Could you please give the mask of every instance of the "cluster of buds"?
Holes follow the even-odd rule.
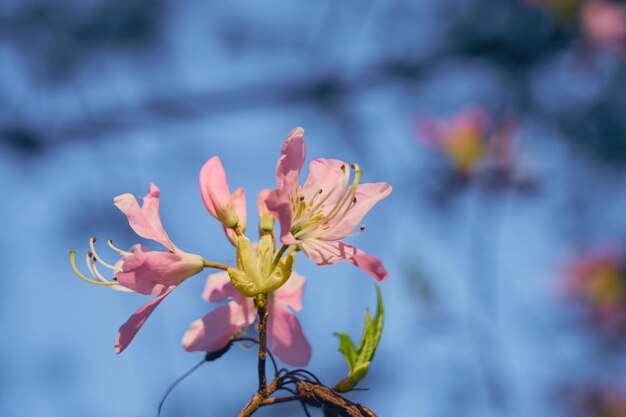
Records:
[[[624,254],[621,250],[614,249],[610,250],[600,250],[587,253],[570,262],[566,265],[563,283],[564,292],[571,299],[579,303],[591,323],[615,335],[623,334],[626,329],[626,261]]]
[[[119,249],[109,240],[109,246],[119,258],[111,264],[96,253],[95,238],[89,240],[90,249],[86,256],[88,275],[82,274],[76,265],[74,251],[70,253],[71,264],[76,274],[86,282],[115,290],[155,296],[133,314],[119,329],[115,346],[116,352],[120,354],[128,346],[154,310],[178,285],[207,268],[222,270],[209,276],[202,298],[210,302],[223,302],[202,318],[192,323],[181,341],[186,350],[214,352],[224,348],[257,320],[267,320],[267,339],[270,349],[286,363],[299,366],[309,363],[311,348],[294,313],[301,310],[305,278],[293,270],[298,250],[322,267],[344,260],[355,265],[380,282],[388,277],[388,273],[380,260],[347,243],[343,239],[362,232],[361,220],[376,203],[389,195],[392,189],[388,183],[360,184],[362,173],[358,165],[332,159],[317,159],[311,162],[309,175],[304,184],[300,185],[300,173],[304,165],[306,153],[303,129],[297,128],[290,132],[283,145],[277,167],[277,185],[275,190],[265,189],[260,192],[257,201],[259,220],[259,241],[253,242],[246,234],[247,218],[245,193],[242,187],[231,194],[224,169],[218,156],[210,158],[200,170],[200,191],[208,212],[223,225],[226,237],[236,248],[236,265],[225,265],[209,261],[202,256],[182,251],[172,243],[162,225],[159,212],[160,190],[152,183],[141,204],[129,193],[114,198],[115,205],[126,216],[131,227],[138,236],[155,241],[163,246],[164,250],[156,251],[138,243],[128,250]],[[281,226],[280,234],[274,231],[275,219]],[[99,271],[103,267],[109,269],[108,278]],[[257,317],[260,306],[267,316]]]

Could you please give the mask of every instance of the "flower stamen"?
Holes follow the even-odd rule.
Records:
[[[96,253],[95,248],[94,242],[97,240],[96,237],[91,237],[89,240],[90,249],[94,259],[95,260],[99,262],[103,265],[110,269],[115,270],[116,268],[112,265],[102,260],[98,254]]]
[[[111,286],[120,285],[116,283],[98,281],[88,278],[79,271],[75,263],[76,251],[72,250],[70,253],[70,263],[74,273],[80,278],[86,282],[95,285]],[[88,264],[89,262],[89,253],[87,256]]]
[[[113,243],[112,239],[108,239],[107,243],[109,247],[121,256],[127,256],[132,254],[131,252],[125,251],[120,249],[113,245]]]

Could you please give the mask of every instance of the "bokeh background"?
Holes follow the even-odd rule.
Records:
[[[54,417],[153,416],[166,386],[203,357],[185,352],[179,342],[188,325],[212,308],[200,298],[206,275],[190,279],[156,310],[128,350],[117,357],[112,349],[117,328],[148,298],[84,284],[70,272],[68,250],[86,253],[90,236],[98,236],[104,254],[108,237],[124,248],[138,241],[111,198],[127,191],[141,197],[151,181],[161,187],[161,216],[168,233],[179,247],[218,262],[231,263],[235,257],[217,222],[205,211],[197,185],[198,170],[211,155],[221,156],[232,188],[246,187],[251,231],[256,227],[255,201],[258,190],[275,185],[274,170],[283,137],[295,126],[305,127],[309,157],[339,158],[362,165],[365,182],[389,181],[395,191],[366,217],[366,232],[351,241],[384,261],[392,277],[382,285],[386,306],[386,327],[370,373],[352,399],[367,404],[381,416],[480,417],[626,416],[624,315],[626,298],[622,244],[626,230],[626,4],[609,0],[408,0],[238,1],[228,2],[144,0],[1,0],[0,5],[0,331],[0,415]],[[347,263],[319,269],[301,255],[296,269],[309,278],[300,320],[315,352],[309,368],[331,386],[347,372],[332,332],[341,330],[359,338],[365,308],[375,306],[374,282],[366,274]],[[163,410],[163,416],[235,416],[256,387],[255,351],[237,348],[217,362],[204,365],[173,392]],[[261,411],[258,415],[304,415],[296,403]]]

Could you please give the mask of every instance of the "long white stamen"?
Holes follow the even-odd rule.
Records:
[[[81,273],[76,266],[75,259],[76,255],[76,251],[70,251],[70,263],[73,270],[76,275],[83,280],[91,284],[98,285],[109,286],[118,285],[114,283],[107,283],[93,280],[88,278]]]
[[[108,246],[117,253],[122,256],[126,256],[131,255],[133,254],[131,252],[122,250],[113,245],[113,243],[112,239],[108,239],[107,242]]]
[[[97,267],[96,262],[93,262],[92,267],[94,274],[95,277],[103,282],[116,283],[107,279],[98,271]]]
[[[102,281],[110,284],[109,288],[110,288],[117,291],[124,292],[134,292],[134,291],[128,288],[127,288],[115,281],[109,281],[105,279],[97,269],[96,264],[95,262],[92,266],[97,278],[101,279]]]
[[[96,254],[94,243],[96,239],[97,238],[93,237],[89,239],[89,243],[91,251],[95,260],[99,262],[105,266],[111,269],[115,269],[114,265],[109,264],[101,259],[97,253]]]
[[[90,252],[86,254],[86,258],[85,258],[88,270],[89,270],[90,275],[100,281],[106,281],[108,280],[99,279],[95,272],[93,268],[95,261],[92,256],[93,256],[92,252]]]

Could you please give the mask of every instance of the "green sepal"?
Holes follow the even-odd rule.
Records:
[[[245,236],[237,238],[237,268],[229,268],[228,273],[235,288],[246,297],[253,297],[259,294],[265,294],[274,291],[280,287],[288,280],[291,275],[295,258],[295,249],[293,248],[288,252],[286,256],[279,260],[277,264],[273,266],[274,245],[272,236],[264,235],[254,250],[251,243]]]
[[[336,391],[344,393],[350,391],[355,388],[359,381],[364,378],[367,373],[369,366],[377,348],[382,332],[384,317],[384,311],[382,295],[379,287],[377,285],[377,309],[375,317],[372,319],[369,309],[366,310],[365,321],[365,326],[358,347],[355,347],[351,338],[347,335],[343,333],[335,333],[340,342],[338,349],[343,355],[349,367],[349,372],[348,376],[340,381],[335,387]]]

